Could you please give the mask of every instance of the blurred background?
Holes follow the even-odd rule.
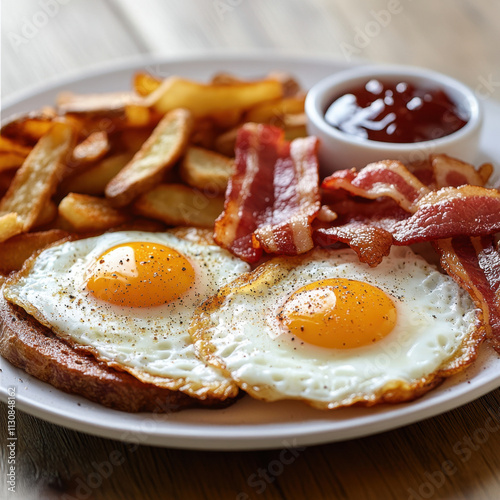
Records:
[[[500,74],[500,32],[498,25],[500,18],[500,2],[492,0],[355,0],[140,0],[1,0],[2,26],[1,39],[2,97],[42,81],[116,60],[143,54],[177,56],[208,51],[258,52],[264,54],[272,50],[285,51],[292,54],[321,54],[350,61],[356,58],[376,62],[402,63],[429,67],[458,78],[473,87],[488,85],[498,97]]]

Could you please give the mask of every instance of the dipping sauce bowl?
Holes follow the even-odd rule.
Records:
[[[308,92],[305,103],[308,133],[320,138],[319,152],[320,172],[323,177],[329,175],[335,170],[355,167],[360,168],[374,161],[389,159],[399,160],[405,163],[424,161],[431,154],[444,153],[467,162],[474,162],[477,152],[482,121],[481,105],[472,90],[457,80],[437,72],[421,68],[405,66],[370,66],[358,67],[331,75],[314,85]],[[363,103],[359,108],[355,102],[366,101],[373,94],[372,104]],[[381,128],[386,132],[381,136],[380,131],[370,132],[370,122],[375,129]],[[366,117],[368,125],[366,130],[360,125]],[[414,140],[418,142],[401,142],[401,138]],[[426,129],[426,135],[419,132],[419,127]],[[407,129],[402,131],[396,129],[402,125]],[[414,96],[406,96],[407,92],[415,92]],[[368,136],[379,137],[374,140]]]

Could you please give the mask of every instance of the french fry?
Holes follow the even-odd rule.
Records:
[[[200,189],[218,190],[220,194],[224,194],[229,177],[233,171],[234,160],[228,157],[206,149],[192,146],[188,148],[181,164],[180,171],[180,175],[185,182],[192,187]]]
[[[150,189],[160,182],[166,170],[172,167],[183,153],[187,145],[192,128],[192,118],[190,112],[184,109],[176,109],[165,116],[160,122],[151,135],[132,159],[106,186],[105,195],[115,206],[123,206],[129,203],[140,194]]]
[[[305,95],[299,95],[297,96],[284,98],[266,102],[257,105],[252,108],[245,114],[244,121],[247,121],[259,123],[269,123],[282,122],[284,115],[304,113],[304,109]]]
[[[121,132],[121,137],[120,141],[126,151],[134,154],[139,150],[149,137],[152,133],[152,129],[148,128],[132,128],[130,129],[126,129]]]
[[[123,211],[112,207],[107,199],[82,194],[70,193],[61,200],[58,209],[63,228],[76,232],[80,232],[103,231],[124,223],[129,219],[128,215]]]
[[[235,147],[237,135],[239,127],[235,127],[219,135],[216,139],[214,145],[214,149],[221,154],[227,156],[234,156],[235,152]]]
[[[50,130],[40,139],[14,177],[7,192],[0,202],[0,216],[8,213],[15,212],[21,220],[23,225],[23,231],[28,231],[35,223],[38,217],[54,192],[65,167],[64,162],[74,144],[74,132],[71,126],[64,122],[54,122]]]
[[[110,148],[110,144],[108,134],[104,131],[96,131],[87,136],[84,140],[75,146],[72,156],[72,161],[80,163],[90,163],[98,160],[107,154]]]
[[[0,216],[0,243],[22,232],[24,227],[23,221],[16,212],[11,212]]]
[[[218,132],[215,127],[212,118],[197,118],[194,122],[193,130],[191,136],[190,142],[191,144],[209,149],[213,149],[216,140],[218,136]]]
[[[57,114],[53,108],[43,108],[42,110],[33,112],[27,114],[15,116],[3,125],[0,132],[2,136],[14,138],[18,141],[33,143],[37,141],[45,134],[49,131],[52,126],[52,122],[56,118]]]
[[[144,127],[159,121],[160,117],[157,118],[153,112],[147,107],[140,105],[131,104],[125,107],[126,125],[128,127]]]
[[[300,84],[288,73],[279,71],[269,72],[266,79],[278,81],[282,87],[283,93],[283,97],[292,97],[302,92]],[[219,85],[232,85],[246,82],[244,80],[229,73],[222,72],[215,74],[211,79],[209,83]]]
[[[212,76],[210,83],[216,85],[232,85],[242,83],[245,81],[229,73],[224,72],[220,72]]]
[[[53,229],[45,231],[20,234],[11,238],[7,241],[0,243],[0,273],[7,274],[13,271],[17,271],[21,269],[25,261],[35,252],[45,247],[50,244],[68,237],[69,233],[61,230]]]
[[[56,219],[58,212],[57,205],[50,199],[43,207],[36,220],[34,224],[33,223],[33,228],[39,228],[45,226],[49,224]]]
[[[32,148],[23,145],[13,140],[6,137],[0,135],[0,153],[12,153],[17,154],[25,158],[30,152]]]
[[[19,155],[18,153],[0,152],[0,172],[14,168],[17,168],[21,166],[25,159],[25,156]]]
[[[136,93],[141,96],[146,96],[150,94],[154,91],[161,85],[162,81],[161,79],[158,79],[148,73],[139,72],[134,75],[133,83],[133,87]]]
[[[141,215],[162,221],[168,225],[178,226],[183,225],[209,228],[213,228],[215,220],[223,210],[224,202],[224,196],[208,197],[200,191],[181,184],[161,184],[140,196],[134,203],[133,208],[135,212]]]
[[[22,165],[25,159],[31,151],[32,148],[23,145],[9,138],[0,135],[0,171],[16,168]]]
[[[204,84],[177,77],[171,77],[164,80],[158,88],[144,99],[144,103],[160,113],[166,113],[176,108],[182,108],[189,109],[195,117],[202,117],[230,110],[243,110],[248,109],[261,102],[282,97],[282,87],[279,81],[273,80],[263,80],[252,82],[245,82],[230,84]]]
[[[106,186],[131,159],[133,155],[130,153],[121,153],[109,157],[102,160],[81,172],[64,180],[61,184],[58,190],[59,195],[65,195],[71,192],[92,195],[103,195]]]
[[[141,102],[141,98],[132,92],[122,92],[98,94],[86,94],[80,95],[67,92],[58,95],[58,113],[69,116],[81,122],[81,127],[88,133],[103,130],[109,132],[134,127],[140,127],[157,123],[160,117]]]
[[[15,170],[8,170],[6,171],[0,171],[0,198],[6,193],[12,181],[15,174]]]
[[[216,128],[224,130],[230,128],[237,126],[241,122],[243,114],[243,110],[239,109],[235,109],[233,110],[229,110],[213,113],[210,117],[213,126],[215,125]]]
[[[113,111],[117,111],[122,112],[128,104],[139,104],[140,102],[133,92],[124,91],[120,92],[96,94],[75,94],[71,92],[63,92],[58,95],[57,102],[57,108],[60,114],[98,114],[107,113],[111,115]]]

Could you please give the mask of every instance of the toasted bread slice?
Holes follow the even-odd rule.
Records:
[[[0,288],[0,354],[11,363],[37,378],[63,391],[79,395],[113,409],[130,412],[143,412],[166,413],[194,406],[226,406],[235,399],[222,401],[208,399],[203,401],[192,398],[178,391],[173,391],[140,381],[128,373],[111,368],[100,362],[90,355],[71,347],[64,341],[54,335],[51,330],[40,324],[22,309],[6,301]]]

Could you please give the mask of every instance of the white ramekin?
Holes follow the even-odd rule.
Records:
[[[482,121],[482,113],[480,103],[470,88],[455,79],[431,70],[407,66],[371,66],[361,66],[334,74],[320,81],[309,90],[305,103],[308,133],[319,138],[320,142],[319,151],[320,171],[322,176],[327,176],[336,170],[355,167],[360,168],[371,162],[386,159],[395,159],[404,162],[416,162],[424,160],[430,154],[444,153],[467,162],[473,162],[477,152]],[[373,78],[388,81],[404,81],[421,88],[440,88],[446,92],[451,99],[468,117],[466,125],[452,134],[436,139],[415,143],[391,143],[368,140],[346,134],[325,122],[325,111],[334,98],[364,83]]]

